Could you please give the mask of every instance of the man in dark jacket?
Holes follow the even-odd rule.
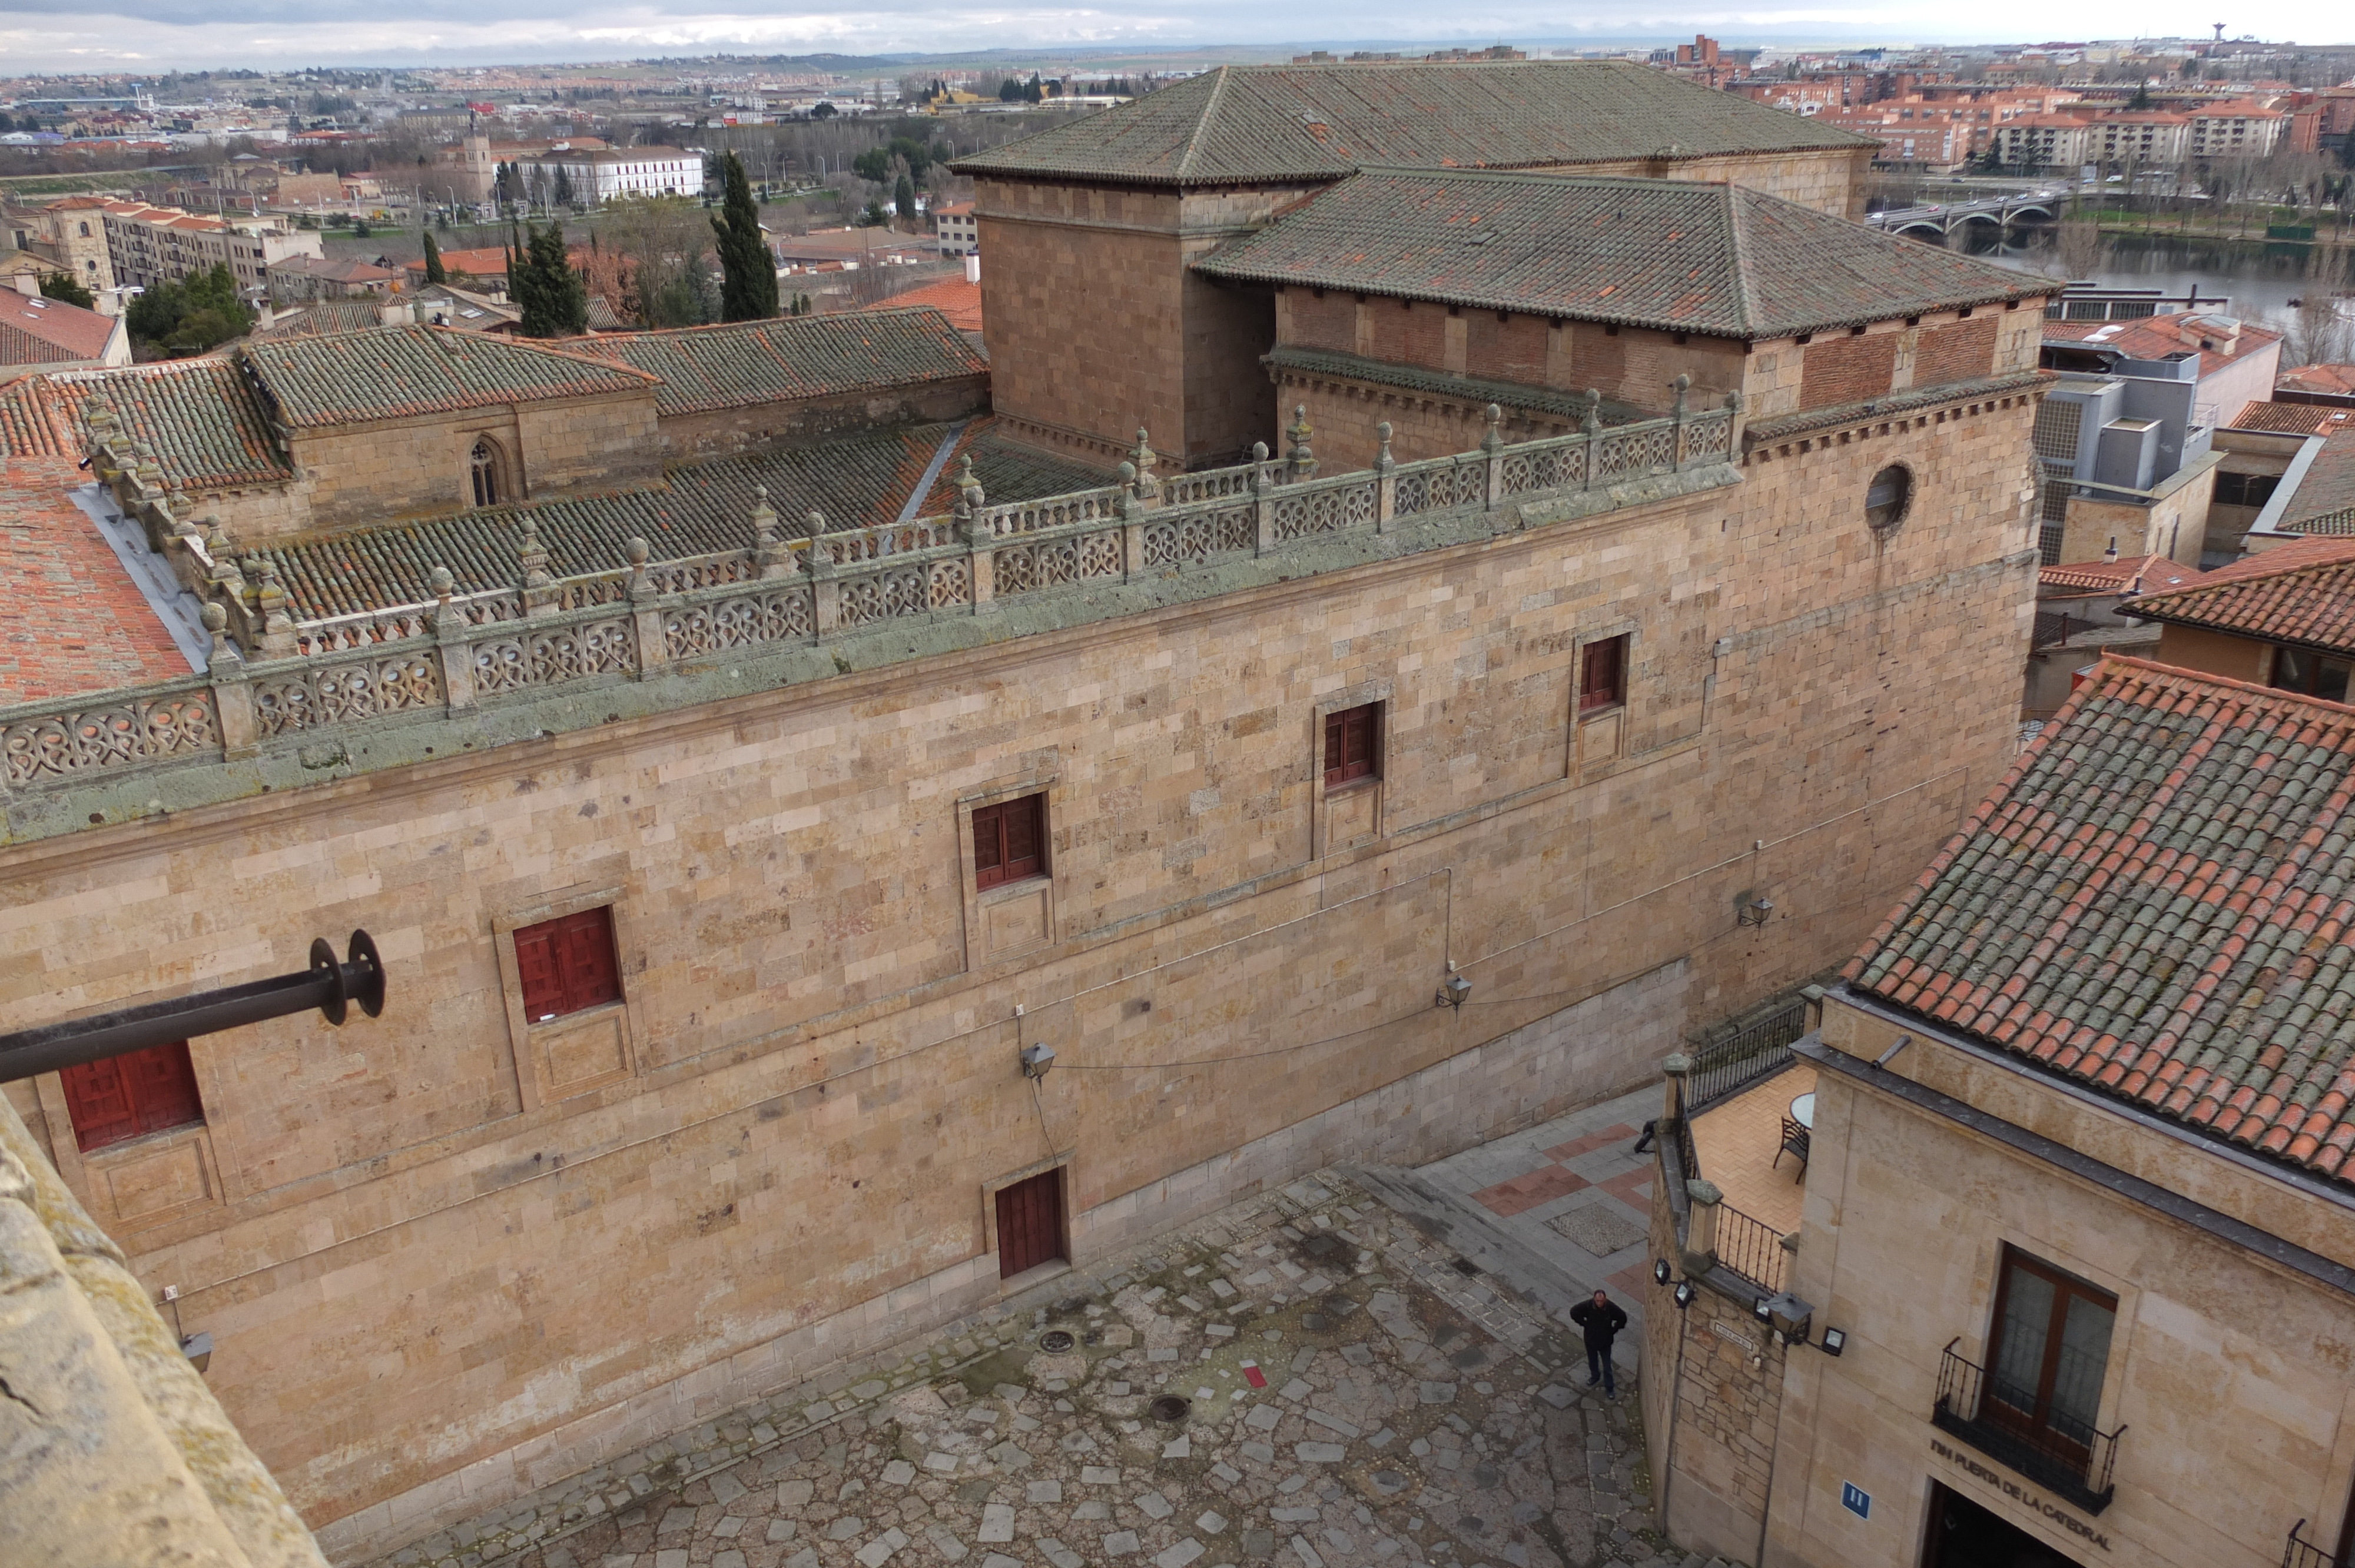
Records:
[[[1610,1300],[1605,1291],[1597,1288],[1591,1300],[1575,1306],[1569,1314],[1572,1322],[1582,1329],[1590,1368],[1589,1386],[1601,1383],[1608,1396],[1616,1397],[1612,1351],[1616,1333],[1626,1327],[1629,1320],[1625,1311]]]

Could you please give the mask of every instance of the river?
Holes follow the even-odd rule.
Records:
[[[2178,298],[2193,287],[2204,294],[2228,296],[2232,302],[2223,313],[2279,331],[2287,331],[2297,314],[2293,301],[2313,294],[2355,291],[2355,250],[2319,250],[2296,244],[2269,244],[2261,240],[2186,239],[2173,235],[2106,236],[2104,262],[2091,280],[2105,288],[2159,289]],[[2011,244],[1993,245],[1991,226],[1973,225],[1966,232],[1990,238],[1968,248],[1985,259],[2025,270],[2045,272],[2051,253]]]

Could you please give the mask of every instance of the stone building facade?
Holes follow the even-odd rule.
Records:
[[[368,928],[395,977],[392,1006],[364,1033],[288,1021],[190,1043],[202,1122],[84,1153],[54,1077],[9,1090],[66,1180],[217,1347],[211,1383],[336,1557],[359,1559],[1039,1277],[1003,1279],[996,1194],[1048,1175],[1067,1217],[1061,1250],[1080,1258],[1369,1143],[1414,1160],[1640,1082],[1679,1030],[1810,971],[1855,938],[2009,753],[2017,650],[2032,589],[2020,452],[2038,387],[1962,383],[1907,411],[1822,409],[1762,436],[1719,410],[1371,473],[1296,477],[1308,464],[1161,478],[1047,502],[968,506],[966,525],[855,530],[707,577],[567,578],[490,609],[303,659],[218,660],[211,674],[123,700],[186,726],[97,760],[16,745],[69,720],[11,710],[5,880],[12,1014],[48,1017],[286,967],[319,932]],[[526,1012],[524,933],[582,916],[610,934],[616,996],[544,1017]],[[1035,810],[1034,875],[987,876],[977,821]],[[1867,520],[1871,481],[1894,460],[1919,476],[1900,527]],[[1037,1043],[1059,1063],[1034,1088],[1016,1057]],[[1328,736],[1374,736],[1356,778]],[[1600,489],[1569,477],[1571,456],[1625,476]],[[1451,971],[1473,987],[1461,1008],[1433,1004]],[[1763,928],[1735,917],[1762,895],[1778,911]]]
[[[1251,372],[1276,340],[1273,302],[1260,287],[1208,288],[1189,264],[1365,164],[1537,169],[1745,185],[1844,217],[1860,213],[1860,177],[1878,143],[1644,69],[1614,63],[1492,63],[1223,68],[1074,124],[958,163],[974,179],[980,242],[991,259],[983,284],[997,413],[1011,433],[1082,460],[1114,463],[1141,419],[1180,467],[1233,462],[1279,424],[1275,397],[1254,390]]]

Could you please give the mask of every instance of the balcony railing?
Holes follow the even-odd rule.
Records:
[[[1730,1270],[1768,1295],[1778,1294],[1785,1290],[1789,1255],[1783,1245],[1784,1234],[1727,1204],[1720,1204],[1714,1247],[1718,1267]]]
[[[1806,1033],[1807,1002],[1796,999],[1784,1007],[1694,1051],[1688,1081],[1690,1111],[1695,1114],[1726,1099],[1787,1065],[1793,1059],[1791,1045]]]
[[[2112,1474],[2116,1442],[2126,1428],[2107,1434],[2051,1408],[2033,1392],[1997,1377],[1955,1353],[1956,1339],[1945,1351],[1932,1420],[1935,1426],[2095,1515],[2104,1510],[2115,1494]]]
[[[2283,1562],[2283,1568],[2347,1568],[2348,1557],[2326,1550],[2304,1539],[2303,1533],[2307,1521],[2301,1519],[2290,1531]]]

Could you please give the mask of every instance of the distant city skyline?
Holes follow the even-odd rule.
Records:
[[[852,12],[808,3],[759,14],[697,9],[692,4],[564,4],[558,0],[421,0],[390,12],[353,0],[133,0],[99,12],[61,0],[8,0],[0,5],[0,58],[16,71],[578,63],[719,52],[884,54],[1228,46],[1247,48],[1486,44],[1633,46],[1709,33],[1732,46],[1981,45],[2046,40],[2209,36],[2217,6],[2170,14],[2113,0],[2062,10],[2008,0],[1970,7],[1851,5],[1750,11],[1674,5],[1600,14],[1582,26],[1552,7],[1513,3],[1459,12],[1429,31],[1428,12],[1412,5],[1248,8],[1224,0],[1167,12],[1045,7],[981,12],[907,0]],[[2355,41],[2344,6],[2321,0],[2294,0],[2227,22],[2228,34],[2311,44]]]

